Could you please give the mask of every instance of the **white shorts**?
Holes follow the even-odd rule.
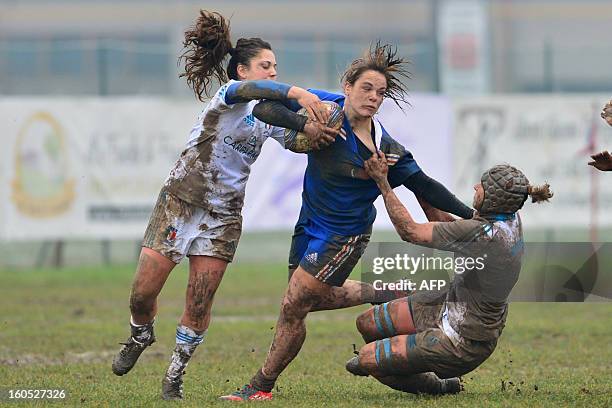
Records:
[[[187,203],[166,190],[162,189],[149,221],[143,240],[143,246],[152,249],[178,264],[185,256],[196,255],[203,255],[219,258],[231,262],[234,256],[241,233],[242,219],[241,215],[225,215]]]

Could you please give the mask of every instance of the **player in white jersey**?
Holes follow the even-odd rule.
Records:
[[[322,146],[334,140],[337,132],[318,123],[327,123],[329,113],[317,96],[303,89],[276,82],[276,61],[270,45],[259,38],[241,39],[232,47],[228,22],[220,14],[201,11],[196,24],[185,33],[184,48],[185,71],[182,75],[200,100],[208,94],[212,78],[223,84],[203,110],[191,132],[187,145],[163,186],[147,227],[130,297],[131,335],[113,361],[112,370],[117,375],[123,375],[130,371],[143,351],[155,341],[153,325],[157,309],[157,297],[171,271],[185,256],[189,256],[189,278],[184,312],[176,331],[176,345],[162,383],[162,398],[167,399],[181,399],[184,370],[196,347],[202,342],[210,320],[210,312],[214,295],[228,264],[233,258],[241,231],[241,210],[250,167],[259,154],[264,141],[271,136],[289,149],[297,141],[284,138],[284,129],[271,127],[253,117],[252,110],[259,99],[286,101],[292,98],[308,111],[312,120],[304,118],[298,125],[304,128],[301,137],[307,136],[311,145]],[[231,55],[226,70],[221,66],[227,54]]]

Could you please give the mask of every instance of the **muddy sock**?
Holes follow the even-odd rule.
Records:
[[[250,383],[257,391],[271,392],[275,384],[277,377],[268,376],[263,373],[263,369],[259,369],[255,376],[251,379]]]
[[[149,323],[142,325],[138,325],[134,323],[132,317],[130,320],[131,336],[134,341],[140,344],[144,344],[148,345],[152,344],[155,340],[154,332],[153,328],[155,319]]]
[[[183,375],[185,369],[197,346],[203,342],[206,331],[202,332],[198,334],[193,330],[185,326],[179,324],[176,331],[176,345],[170,360],[170,364],[166,372],[166,377],[170,380],[175,380]]]

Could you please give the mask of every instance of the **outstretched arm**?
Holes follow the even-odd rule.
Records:
[[[388,214],[395,228],[402,240],[415,243],[431,243],[433,235],[433,225],[435,224],[430,222],[422,224],[416,222],[395,194],[389,183],[387,178],[388,168],[384,153],[378,151],[368,160],[364,164],[367,173],[377,184],[382,194]]]
[[[338,131],[332,128],[327,127],[320,123],[312,121],[306,117],[298,114],[292,111],[279,101],[266,100],[259,103],[253,108],[253,115],[258,119],[271,125],[294,130],[297,132],[285,132],[285,137],[284,144],[285,148],[297,153],[303,153],[312,150],[317,150],[326,146],[333,142]]]
[[[409,177],[403,184],[417,196],[441,211],[448,212],[465,219],[472,219],[474,211],[463,203],[443,185],[436,180],[426,175],[422,170]]]
[[[424,212],[426,216],[429,221],[446,222],[452,222],[456,220],[452,215],[448,213],[438,209],[434,207],[428,202],[421,197],[416,194],[416,199]]]
[[[326,123],[329,119],[329,113],[326,106],[321,102],[318,96],[302,88],[281,83],[269,80],[256,80],[254,81],[243,81],[232,83],[228,88],[225,95],[225,102],[229,104],[242,103],[254,100],[266,99],[279,101],[287,103],[289,99],[294,99],[298,104],[306,109],[309,117],[322,123]]]

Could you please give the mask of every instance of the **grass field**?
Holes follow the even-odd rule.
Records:
[[[388,389],[370,378],[355,378],[344,371],[344,363],[352,354],[352,344],[363,344],[354,326],[354,318],[362,308],[312,314],[309,318],[306,343],[300,355],[280,378],[274,401],[268,406],[346,406],[355,407],[416,405],[425,407],[524,406],[612,406],[612,304],[554,304],[516,303],[511,305],[508,324],[495,353],[485,364],[464,378],[466,390],[457,396],[433,397],[408,395]],[[187,271],[183,266],[174,271],[160,297],[156,329],[158,341],[144,354],[139,363],[126,377],[115,377],[109,369],[112,357],[128,334],[128,296],[134,266],[106,268],[0,271],[0,387],[15,389],[61,388],[67,391],[68,399],[55,405],[116,406],[172,406],[159,398],[160,382],[173,346],[175,325],[182,309]],[[243,385],[263,362],[270,342],[286,277],[285,266],[239,263],[230,267],[218,294],[208,335],[189,366],[185,381],[185,399],[180,406],[228,405],[216,398]]]

